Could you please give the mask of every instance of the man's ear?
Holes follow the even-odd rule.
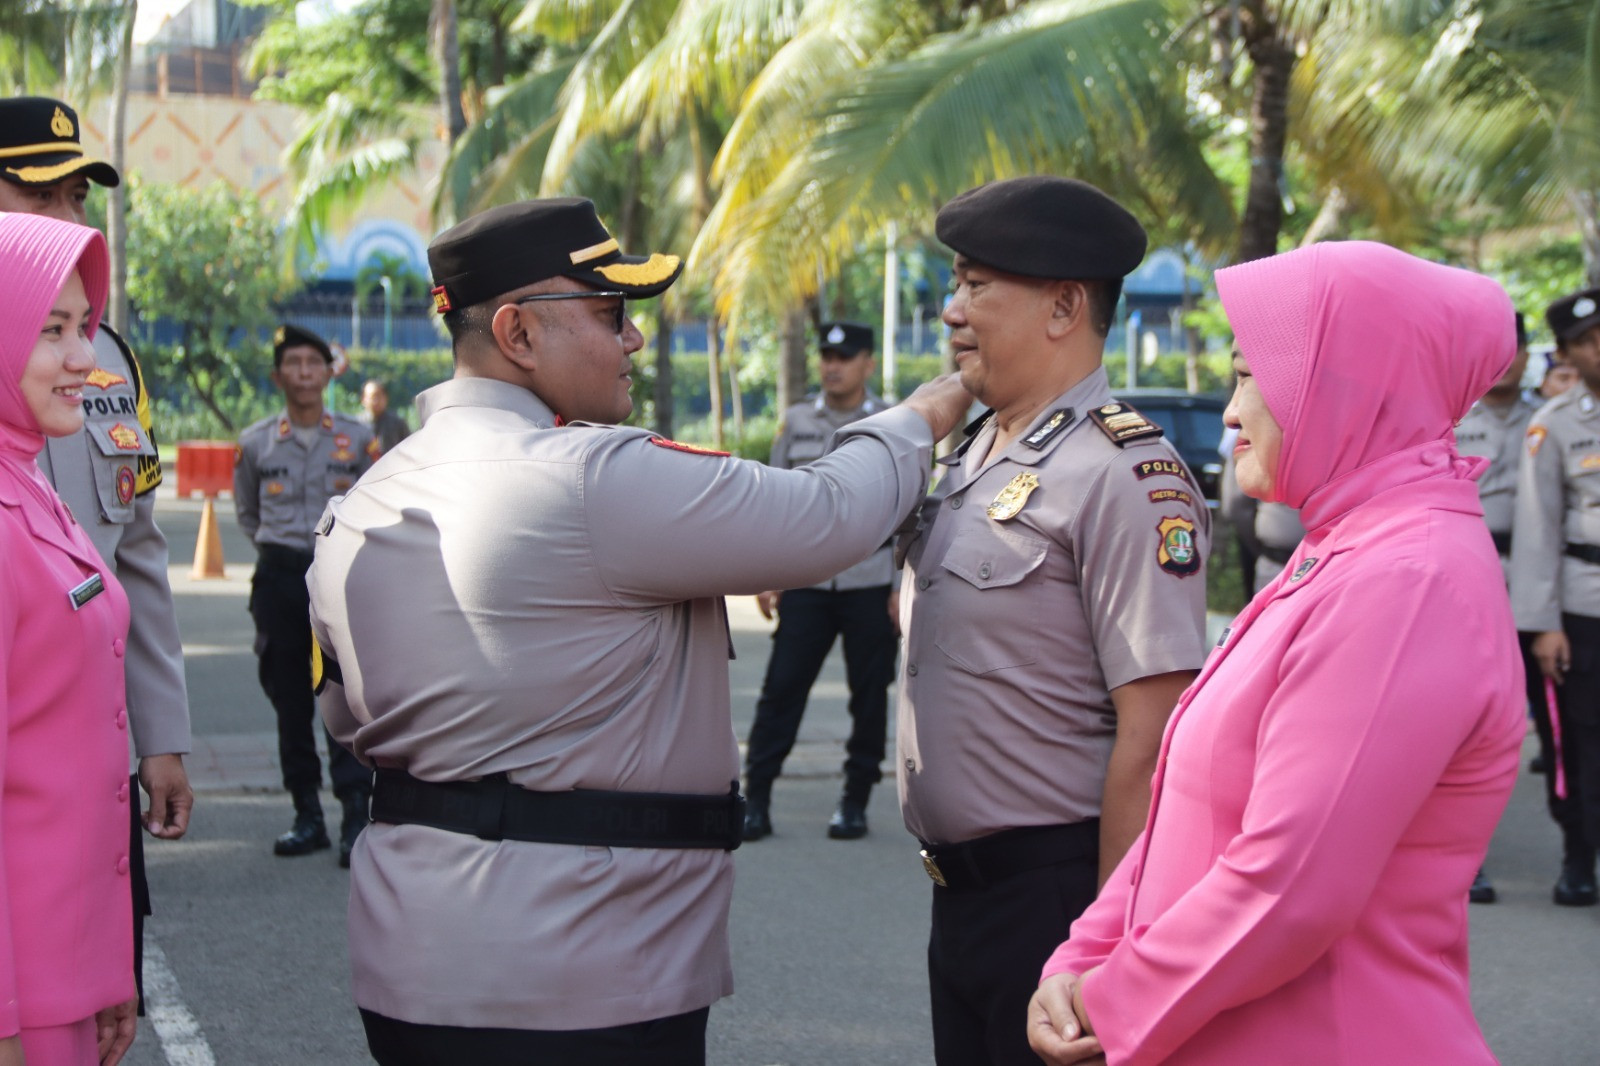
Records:
[[[539,328],[537,316],[524,316],[519,305],[507,302],[494,311],[490,324],[490,331],[501,356],[524,370],[531,372],[535,369],[536,355],[538,348],[534,334]],[[534,323],[530,331],[529,317],[533,317]]]
[[[1064,280],[1051,282],[1052,310],[1046,324],[1047,334],[1053,339],[1060,339],[1085,323],[1089,314],[1089,294],[1086,286],[1080,281]]]

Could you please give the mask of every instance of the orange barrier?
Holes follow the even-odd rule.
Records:
[[[220,578],[225,576],[224,561],[220,533],[215,516],[214,499],[220,492],[232,492],[232,477],[235,455],[235,445],[225,441],[184,441],[177,444],[177,495],[186,499],[198,492],[205,497],[190,579]]]

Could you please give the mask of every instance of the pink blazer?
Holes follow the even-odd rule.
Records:
[[[1085,982],[1084,1001],[1113,1066],[1436,1064],[1467,1066],[1495,1062],[1473,1017],[1469,996],[1466,892],[1513,786],[1523,725],[1522,673],[1507,601],[1481,591],[1500,587],[1500,571],[1470,479],[1440,477],[1394,485],[1308,536],[1279,579],[1254,599],[1176,708],[1165,736],[1147,829],[1044,969],[1044,975],[1101,968]],[[1450,465],[1442,442],[1421,449],[1435,470]]]
[[[32,478],[32,460],[10,450],[0,456],[0,733],[0,1034],[77,1021],[133,996],[131,903],[128,864],[130,813],[127,719],[124,696],[123,657],[129,617],[124,593],[79,526],[64,526]],[[105,589],[75,611],[67,592],[98,572]]]

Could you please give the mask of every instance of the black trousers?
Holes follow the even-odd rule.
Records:
[[[1562,829],[1569,850],[1580,849],[1573,858],[1593,860],[1594,851],[1600,846],[1600,618],[1563,613],[1561,622],[1571,647],[1571,663],[1563,683],[1555,687],[1560,731],[1560,756],[1567,792],[1565,799],[1557,795],[1555,767],[1552,763],[1545,776],[1547,804],[1552,817]],[[1554,759],[1556,749],[1548,711],[1543,677],[1530,653],[1526,657],[1528,676],[1528,694],[1542,748]],[[1523,634],[1524,648],[1530,647],[1534,634]]]
[[[134,972],[138,1002],[137,1011],[139,1016],[145,1016],[144,992],[142,979],[143,937],[145,918],[152,914],[144,854],[140,787],[136,775],[130,775],[129,793],[131,814],[130,873],[133,919]]]
[[[310,665],[312,639],[309,618],[309,594],[304,580],[312,560],[312,555],[273,545],[263,545],[252,580],[249,608],[255,624],[259,680],[277,715],[280,763],[285,787],[295,796],[320,789],[321,769],[313,730],[317,715]],[[329,770],[335,794],[341,797],[371,790],[371,772],[329,736]]]
[[[364,1009],[360,1010],[371,1054],[379,1066],[705,1066],[705,1038],[709,1007],[674,1016],[607,1028],[566,1031],[477,1028],[425,1025],[396,1020]]]
[[[846,797],[865,803],[873,785],[881,779],[886,737],[887,691],[895,670],[896,638],[887,613],[888,585],[844,591],[805,589],[784,591],[779,604],[779,619],[747,749],[746,774],[750,795],[759,801],[766,798],[796,740],[810,691],[836,638],[842,636],[852,724],[844,765]]]
[[[1016,874],[984,889],[955,890],[934,887],[928,961],[936,1066],[1039,1066],[1039,1059],[1027,1043],[1026,1012],[1045,961],[1068,936],[1070,926],[1097,896],[1098,856],[1094,855]]]

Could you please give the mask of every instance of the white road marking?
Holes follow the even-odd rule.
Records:
[[[215,1066],[214,1055],[198,1023],[182,998],[181,989],[162,950],[147,933],[144,946],[144,990],[147,1019],[154,1028],[168,1066]]]

